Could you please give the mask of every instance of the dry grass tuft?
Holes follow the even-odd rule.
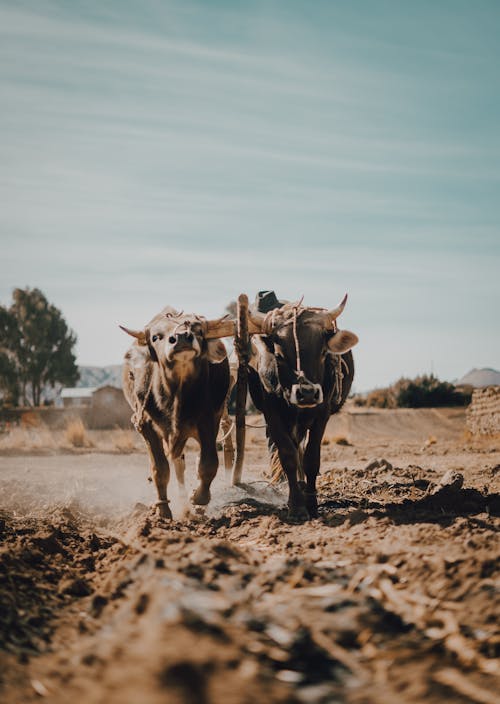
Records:
[[[338,445],[345,446],[351,446],[352,444],[345,435],[337,435],[335,436],[324,436],[322,440],[322,445],[328,445],[331,443]]]
[[[114,431],[114,445],[115,449],[121,453],[128,454],[134,452],[136,449],[135,441],[136,439],[136,435],[135,431],[131,430],[118,429]]]
[[[79,448],[90,447],[92,444],[88,436],[87,431],[81,419],[79,418],[74,418],[68,422],[65,432],[65,439],[71,446]]]
[[[0,436],[0,449],[8,451],[23,451],[49,449],[54,449],[57,445],[53,434],[48,428],[44,427],[33,428],[27,427],[14,427],[7,434]]]

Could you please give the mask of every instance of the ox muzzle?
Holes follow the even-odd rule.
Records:
[[[323,390],[321,385],[310,382],[306,379],[302,379],[297,383],[292,385],[290,392],[290,396],[289,400],[291,404],[301,408],[310,408],[315,407],[323,402]]]
[[[193,350],[194,334],[189,330],[184,332],[180,332],[169,336],[168,342],[170,343],[172,353],[175,354],[186,351]]]
[[[175,331],[169,335],[166,341],[166,357],[169,362],[177,362],[184,364],[198,356],[201,351],[199,342],[189,326],[186,328]]]

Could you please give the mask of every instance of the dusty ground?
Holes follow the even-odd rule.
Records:
[[[319,495],[320,519],[296,526],[286,522],[283,487],[271,488],[262,480],[267,463],[263,429],[249,428],[244,490],[226,487],[222,471],[215,485],[213,502],[206,512],[188,512],[179,499],[174,504],[175,522],[157,520],[148,508],[154,497],[144,453],[112,454],[94,438],[92,452],[69,453],[56,444],[33,455],[5,440],[0,466],[0,700],[6,703],[33,701],[126,704],[147,703],[200,704],[275,702],[397,704],[404,702],[496,702],[499,686],[499,519],[500,452],[494,443],[473,443],[465,438],[462,411],[392,411],[346,414],[332,422],[325,439]],[[450,469],[462,473],[465,482],[459,491],[430,494],[444,472]],[[194,474],[194,454],[188,455],[188,474]]]

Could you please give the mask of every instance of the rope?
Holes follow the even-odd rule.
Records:
[[[151,375],[151,379],[149,384],[148,389],[144,397],[142,404],[136,408],[135,412],[132,414],[131,421],[138,432],[141,432],[144,421],[144,415],[145,407],[152,389],[153,378]]]
[[[297,331],[297,320],[304,311],[323,312],[327,309],[312,307],[302,307],[303,296],[297,303],[291,304],[287,304],[281,308],[269,311],[264,319],[263,330],[267,335],[275,328],[277,321],[277,317],[281,319],[278,324],[283,325],[292,324],[292,330],[293,334],[296,358],[296,372],[299,385],[305,377],[304,373],[301,368],[300,346]],[[343,365],[348,374],[349,368],[346,362],[341,355],[338,355],[335,367],[336,395],[336,402],[341,403],[343,386],[342,381],[344,377],[342,366]],[[336,320],[331,320],[333,334],[339,331]]]
[[[299,382],[304,378],[304,374],[301,369],[300,350],[298,337],[297,332],[297,307],[294,307],[293,311],[292,326],[295,347],[296,357],[296,371]]]
[[[231,423],[228,431],[224,434],[222,438],[218,439],[218,442],[222,443],[226,442],[225,441],[232,431],[235,425],[234,421],[231,421]]]
[[[335,370],[336,388],[336,403],[339,404],[342,399],[342,389],[343,385],[342,383],[344,375],[342,371],[342,364],[343,362],[348,370],[347,365],[339,354]]]
[[[187,335],[191,333],[191,327],[192,323],[188,320],[189,321],[183,321],[178,323],[171,334],[174,336],[178,333],[179,329],[183,327],[182,333],[184,333]]]

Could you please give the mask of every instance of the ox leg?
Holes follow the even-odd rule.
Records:
[[[321,446],[321,442],[326,424],[326,421],[314,425],[309,434],[308,442],[304,453],[303,462],[303,466],[306,479],[306,485],[305,498],[307,510],[312,519],[318,516],[318,509],[316,487],[316,481],[320,466]]]
[[[142,428],[141,432],[147,445],[151,463],[151,473],[157,491],[158,499],[156,506],[156,510],[159,516],[164,518],[171,519],[172,517],[167,496],[167,486],[169,479],[170,470],[168,461],[165,454],[162,440],[155,431],[150,423],[145,423]]]
[[[195,505],[207,505],[211,499],[210,490],[211,484],[217,472],[218,466],[218,459],[215,432],[209,432],[205,429],[199,428],[199,434],[200,450],[201,448],[198,470],[199,485],[193,493],[191,500]]]
[[[179,496],[184,499],[186,498],[185,479],[185,457],[183,453],[180,457],[173,459],[174,467],[177,480]]]
[[[287,477],[289,489],[288,508],[288,515],[289,519],[299,521],[307,520],[309,516],[306,506],[304,495],[298,483],[298,474],[300,466],[300,456],[298,447],[291,437],[280,428],[275,426],[271,423],[269,424],[270,436],[277,447],[280,461],[284,471]]]

